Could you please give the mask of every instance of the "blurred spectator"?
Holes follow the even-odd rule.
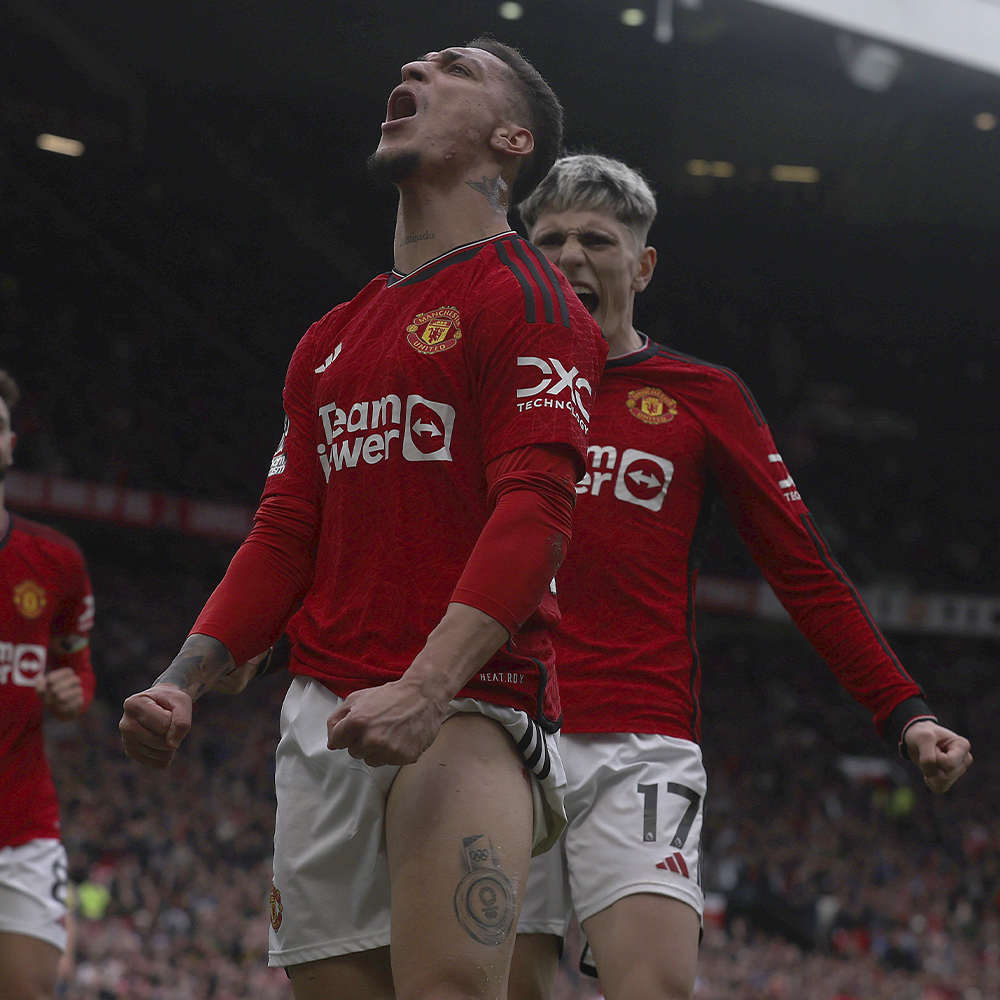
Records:
[[[722,619],[704,621],[706,760],[714,796],[705,821],[705,888],[710,900],[695,996],[700,1000],[989,1000],[1000,995],[1000,757],[989,735],[1000,704],[990,645],[972,641],[894,638],[937,704],[961,704],[960,725],[971,737],[977,762],[961,786],[932,799],[911,769],[898,768],[858,707],[805,659],[814,655],[798,638]],[[120,705],[97,702],[87,719],[50,728],[72,878],[79,888],[76,967],[62,995],[67,1000],[291,1000],[284,973],[266,968],[266,892],[270,881],[274,752],[283,678],[264,679],[235,701],[218,696],[204,699],[204,720],[174,763],[191,781],[137,769],[121,753],[116,727]],[[96,666],[114,662],[124,689],[144,683],[185,632],[219,569],[207,564],[201,576],[151,563],[126,569],[89,553],[100,605],[118,611],[94,641]],[[581,941],[573,927],[557,983],[557,1000],[598,1000],[600,985],[576,971]],[[757,703],[765,724],[748,730],[741,710],[748,697]],[[169,590],[180,596],[166,613],[156,596]],[[838,767],[847,758],[873,765]]]

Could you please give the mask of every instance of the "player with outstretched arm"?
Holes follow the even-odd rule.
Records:
[[[634,299],[651,280],[657,252],[644,244],[657,210],[653,194],[642,175],[618,161],[592,154],[564,157],[519,208],[532,240],[564,274],[604,331],[610,355],[594,404],[587,474],[579,485],[573,548],[557,579],[563,619],[554,637],[565,711],[561,747],[567,778],[567,827],[556,849],[533,861],[511,977],[511,1000],[550,999],[572,905],[578,915],[607,1000],[690,1000],[694,987],[703,898],[700,886],[700,838],[707,782],[700,752],[700,673],[694,626],[695,586],[710,506],[720,493],[734,523],[778,597],[847,691],[871,711],[878,731],[919,766],[931,791],[945,791],[971,764],[968,741],[938,724],[919,690],[875,625],[862,599],[826,545],[798,491],[752,395],[733,371],[655,344],[633,327]]]

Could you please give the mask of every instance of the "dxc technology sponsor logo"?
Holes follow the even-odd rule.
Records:
[[[540,379],[535,385],[517,390],[517,398],[525,400],[516,404],[519,412],[535,408],[548,408],[569,410],[585,432],[588,428],[590,417],[587,407],[590,403],[592,388],[588,380],[580,374],[576,367],[567,368],[556,358],[517,357],[517,366],[537,368],[540,373]]]

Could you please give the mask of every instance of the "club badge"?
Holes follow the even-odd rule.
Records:
[[[627,396],[626,404],[633,416],[645,423],[653,425],[669,422],[677,415],[677,404],[675,400],[658,388],[647,387],[631,391]]]
[[[280,891],[277,888],[272,880],[269,903],[271,925],[276,932],[279,929],[282,922],[282,917],[283,911]]]
[[[36,619],[42,614],[48,603],[45,589],[32,580],[25,580],[13,589],[13,603],[20,613],[26,618],[30,620]]]
[[[450,349],[461,339],[460,319],[458,309],[451,307],[442,307],[427,313],[418,313],[406,328],[408,343],[418,352],[424,354],[434,354]]]

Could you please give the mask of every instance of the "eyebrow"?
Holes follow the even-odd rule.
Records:
[[[617,238],[615,234],[592,228],[576,230],[577,237],[600,237],[612,240]],[[542,228],[538,236],[559,234],[564,236],[568,234],[570,230],[559,226],[548,226]]]
[[[474,57],[453,49],[446,49],[435,54],[443,66],[447,66],[459,60],[464,60],[472,64],[481,74],[485,74],[485,68],[481,62]],[[429,53],[424,56],[425,61],[432,54]]]

